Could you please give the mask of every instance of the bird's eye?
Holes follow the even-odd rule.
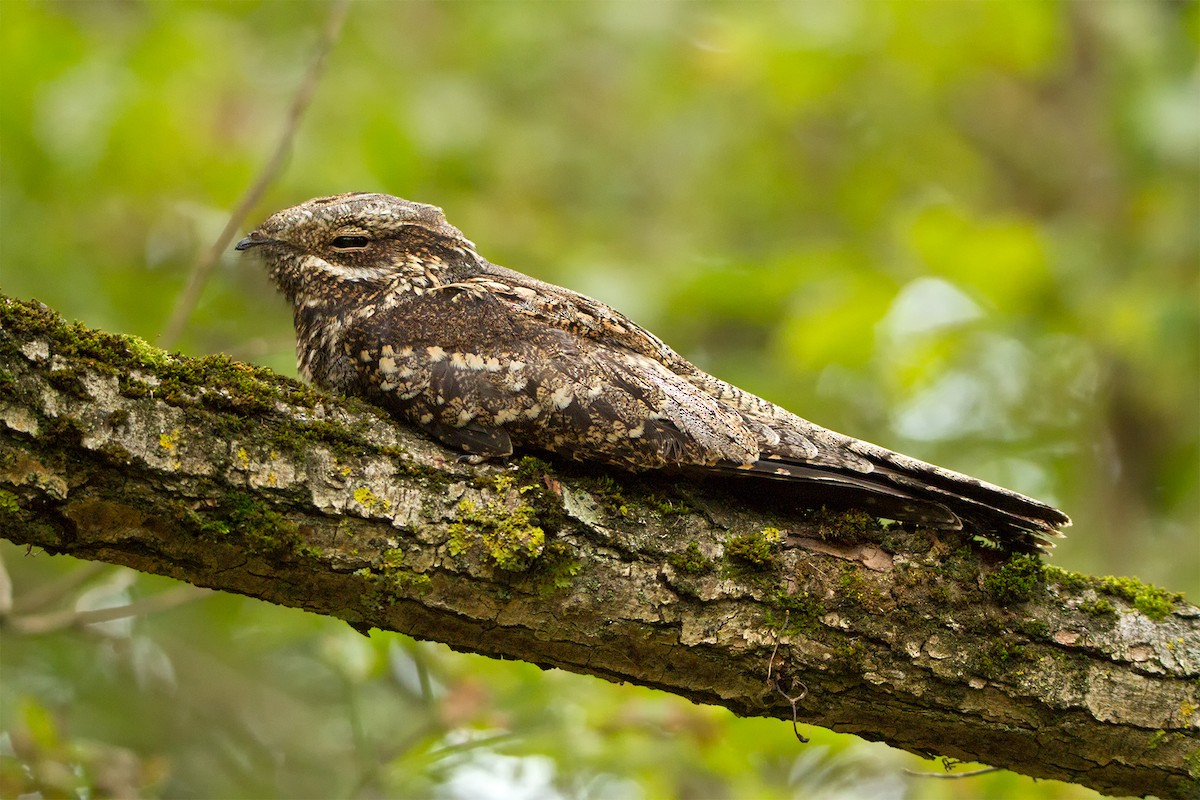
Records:
[[[332,247],[339,249],[360,249],[366,247],[369,242],[369,237],[358,235],[352,235],[350,236],[341,236],[335,237],[332,241]]]

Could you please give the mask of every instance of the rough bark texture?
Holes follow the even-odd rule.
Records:
[[[55,552],[119,564],[344,619],[363,632],[372,626],[446,643],[455,648],[651,686],[745,715],[771,716],[796,719],[919,752],[993,764],[1032,776],[1075,782],[1111,794],[1200,798],[1200,611],[1175,596],[1128,579],[1086,577],[983,548],[967,536],[880,527],[864,514],[797,511],[796,498],[762,497],[764,487],[750,482],[715,484],[558,467],[528,456],[506,466],[471,467],[366,405],[323,396],[290,380],[222,357],[190,359],[163,353],[138,340],[67,325],[45,308],[0,298],[0,536]]]

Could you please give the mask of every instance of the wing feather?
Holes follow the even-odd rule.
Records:
[[[859,493],[863,504],[882,514],[938,527],[961,528],[963,519],[1022,543],[1038,543],[1071,522],[1058,510],[1009,490],[831,431],[696,368],[652,334],[600,301],[487,263],[482,274],[445,287],[497,305],[495,312],[512,330],[527,331],[538,351],[525,353],[530,363],[538,363],[538,391],[564,391],[563,387],[595,387],[593,397],[573,395],[571,403],[554,411],[558,442],[539,433],[546,423],[510,426],[517,442],[562,452],[580,460],[601,460],[636,469],[666,466],[704,466]],[[556,357],[549,357],[543,336],[546,330],[555,332]]]

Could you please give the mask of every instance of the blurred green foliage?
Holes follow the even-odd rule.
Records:
[[[315,195],[370,189],[439,204],[491,260],[597,296],[624,310],[702,366],[826,425],[1055,501],[1077,520],[1055,563],[1098,574],[1132,574],[1196,595],[1200,585],[1200,22],[1195,2],[848,1],[770,3],[355,3],[285,172],[253,219]],[[103,796],[128,790],[173,797],[429,796],[440,797],[1089,797],[1091,792],[1000,774],[964,781],[910,780],[900,770],[916,758],[820,730],[801,748],[784,723],[746,720],[644,690],[467,656],[390,635],[362,638],[340,624],[234,597],[216,597],[148,618],[32,637],[4,633],[0,701],[0,795],[39,785],[47,796]],[[38,299],[87,324],[156,339],[192,266],[271,151],[329,9],[323,2],[21,2],[0,2],[0,291]],[[292,374],[290,315],[259,273],[230,254],[208,283],[181,347],[192,354],[221,351]],[[59,598],[80,608],[154,594],[170,582],[112,570]],[[18,601],[74,566],[3,547]]]

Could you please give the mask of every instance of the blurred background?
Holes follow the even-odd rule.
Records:
[[[1077,523],[1051,563],[1088,573],[1131,575],[1200,597],[1200,22],[1196,3],[1165,0],[713,3],[387,2],[354,2],[285,167],[244,226],[312,196],[378,190],[439,205],[491,261],[591,294],[623,310],[702,367],[825,425],[1028,493],[1062,506]],[[334,621],[233,596],[211,595],[153,615],[26,636],[5,629],[0,650],[0,796],[38,789],[46,796],[568,798],[1086,798],[1093,792],[1004,773],[953,781],[908,777],[904,769],[941,770],[941,764],[816,728],[802,747],[783,721],[744,720],[661,693],[471,656],[377,631],[369,640]],[[332,8],[326,2],[0,2],[0,292],[44,301],[70,319],[157,343],[192,269],[273,151]],[[295,375],[290,312],[257,268],[230,253],[217,264],[176,347],[191,355],[222,352]],[[30,612],[101,608],[172,592],[173,582],[0,546],[19,606]]]

